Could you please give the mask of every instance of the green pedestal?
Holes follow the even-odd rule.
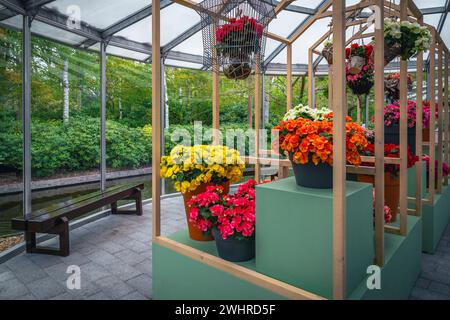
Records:
[[[411,291],[414,286],[421,269],[421,263],[422,219],[414,216],[408,216],[408,233],[407,237],[385,233],[385,263],[381,270],[381,289],[377,289],[369,290],[367,286],[367,280],[362,281],[359,287],[350,295],[349,299],[362,300],[385,299],[408,299]]]
[[[418,163],[417,162],[414,166],[408,169],[408,196],[411,197],[415,197],[416,195],[416,166],[420,164]],[[426,183],[426,163],[423,161],[420,163],[422,166],[422,178],[421,183],[422,181],[422,198],[424,198],[427,196]],[[413,208],[416,206],[413,204],[408,207]]]
[[[257,186],[256,263],[256,269],[260,272],[280,280],[327,298],[332,298],[332,257],[333,193],[331,189],[325,190],[304,188],[296,185],[294,178],[288,178],[267,184]],[[346,244],[347,290],[349,295],[366,276],[367,267],[373,263],[374,251],[372,195],[372,186],[368,184],[348,181],[346,185],[347,208],[346,215]]]
[[[286,299],[284,297],[227,273],[154,243],[153,244],[152,270],[153,274],[153,298],[160,300],[273,300]],[[213,255],[218,256],[214,241],[206,242],[193,241],[189,238],[187,230],[183,230],[172,235],[169,238],[194,248]],[[255,271],[255,260],[238,264]]]
[[[433,204],[424,204],[422,212],[423,222],[423,251],[429,253],[433,254],[443,234],[450,219],[450,186],[443,186],[442,193],[440,194],[435,194]]]

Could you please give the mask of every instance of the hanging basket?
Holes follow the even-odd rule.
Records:
[[[375,82],[362,78],[359,79],[354,81],[348,81],[347,84],[352,91],[355,95],[359,95],[368,94],[373,86]]]
[[[265,34],[270,20],[274,18],[275,14],[273,5],[269,2],[254,0],[205,0],[199,4],[198,12],[201,17],[203,44],[204,49],[203,60],[204,68],[211,69],[215,72],[224,72],[225,76],[230,79],[241,80],[247,78],[251,73],[255,69],[261,70],[261,62],[264,61],[264,57],[266,38]]]
[[[328,44],[330,45],[325,45],[323,49],[322,48],[322,53],[323,57],[327,60],[328,64],[331,65],[333,64],[333,48],[332,44]]]
[[[384,81],[384,85],[385,91],[387,97],[391,102],[400,100],[399,99],[400,93],[400,81],[399,74],[394,74],[386,77]],[[412,91],[413,82],[412,78],[410,74],[408,74],[407,84],[408,90],[408,91]]]
[[[384,56],[384,60],[385,66],[386,66],[397,57],[401,55],[402,51],[402,49],[400,43],[396,43],[391,46],[385,46]]]

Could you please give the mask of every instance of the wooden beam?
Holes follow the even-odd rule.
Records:
[[[358,10],[363,9],[373,4],[374,1],[370,0],[366,0],[368,1],[361,1],[360,3],[346,7],[346,12],[353,12]],[[318,17],[318,19],[320,19],[333,16],[332,15],[332,11],[325,11],[327,12],[322,12]]]
[[[442,169],[443,155],[443,111],[442,113],[443,105],[443,45],[441,41],[438,46],[438,96],[437,94],[438,100],[438,150],[437,159],[438,163],[437,178],[437,193],[442,193],[443,167]],[[433,110],[433,106],[429,109]]]
[[[152,226],[153,230],[152,234],[153,240],[161,234],[161,219],[160,215],[161,211],[161,202],[160,198],[161,194],[161,180],[159,168],[160,168],[161,156],[161,73],[161,67],[160,60],[161,56],[160,39],[160,0],[153,0],[152,5],[152,90],[152,166],[154,169],[152,175]]]
[[[286,94],[287,110],[290,110],[292,107],[292,79],[292,45],[288,43],[287,48],[287,66],[286,87]]]
[[[261,117],[261,94],[262,96],[261,89],[261,73],[259,60],[256,64],[255,75],[255,98],[254,96],[255,104],[254,109],[255,117],[254,121],[255,135],[255,154],[256,158],[255,165],[255,180],[260,183],[261,179],[261,170],[259,161],[260,139]]]
[[[450,120],[449,97],[449,66],[450,54],[448,50],[445,52],[444,67],[444,95],[445,99],[444,100],[445,120],[444,130],[445,132],[445,161],[447,164],[450,163]],[[444,181],[444,185],[448,185],[448,177],[446,177]]]
[[[314,73],[313,56],[313,52],[312,50],[308,50],[308,104],[311,108],[315,108],[314,95],[315,95],[314,88],[315,77]]]
[[[326,300],[325,298],[280,281],[242,266],[238,264],[227,261],[220,258],[167,238],[163,237],[159,237],[152,242],[199,262],[232,275],[243,280],[290,299],[299,300]]]
[[[384,13],[381,9],[377,18],[380,20],[381,29],[375,28],[375,42],[377,44],[374,48],[374,66],[375,76],[374,80],[375,84],[374,89],[374,109],[375,131],[375,155],[374,159],[376,175],[375,176],[375,184],[378,186],[375,190],[375,263],[381,267],[384,265],[384,181],[385,160],[384,155],[384,69],[384,29],[382,21],[384,20]],[[383,0],[375,0],[374,4],[382,7]]]
[[[346,31],[345,6],[345,0],[333,0],[333,54],[334,70],[333,93],[333,108],[334,112],[333,127],[333,298],[339,300],[346,299],[346,136],[345,134],[347,110],[346,84],[345,71],[345,36]]]

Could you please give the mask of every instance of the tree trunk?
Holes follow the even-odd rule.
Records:
[[[63,77],[63,120],[65,123],[69,121],[69,82],[68,69],[69,63],[67,58],[64,62]]]

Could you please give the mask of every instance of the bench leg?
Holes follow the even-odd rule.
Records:
[[[117,202],[111,204],[111,214],[135,214],[141,216],[142,216],[143,212],[142,199],[141,191],[142,190],[138,189],[128,197],[123,199],[123,200],[134,199],[136,208],[135,210],[125,209],[118,209],[117,206]]]
[[[65,217],[61,217],[61,224],[52,229],[47,231],[48,234],[57,234],[59,239],[59,247],[58,249],[46,247],[41,247],[37,246],[36,241],[36,233],[32,232],[25,232],[26,246],[26,253],[38,253],[45,254],[62,256],[64,257],[69,256],[70,252],[69,229],[69,220]]]

